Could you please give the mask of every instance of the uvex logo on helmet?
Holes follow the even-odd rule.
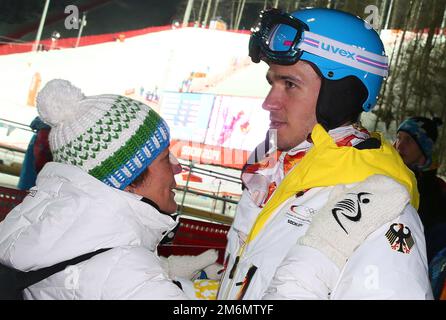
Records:
[[[355,53],[342,49],[339,48],[333,45],[322,42],[321,47],[323,50],[334,53],[334,54],[338,54],[344,57],[349,58],[353,60],[355,60]]]

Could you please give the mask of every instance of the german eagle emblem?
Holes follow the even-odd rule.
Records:
[[[385,235],[389,242],[392,249],[399,252],[409,254],[411,249],[414,245],[414,241],[412,237],[410,229],[403,224],[399,223],[393,223]]]

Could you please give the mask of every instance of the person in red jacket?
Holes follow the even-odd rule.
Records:
[[[31,123],[30,126],[35,133],[31,139],[26,152],[21,171],[18,186],[19,190],[28,190],[36,185],[36,179],[38,174],[45,164],[53,160],[52,154],[50,148],[48,138],[50,130],[50,127],[46,124],[37,116]]]

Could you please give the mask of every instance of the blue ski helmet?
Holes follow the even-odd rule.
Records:
[[[249,54],[253,62],[257,63],[263,60],[269,63],[284,65],[291,65],[300,60],[309,62],[318,69],[320,75],[326,80],[338,80],[348,77],[356,77],[365,87],[367,91],[361,107],[365,111],[370,111],[375,105],[383,80],[388,75],[388,62],[383,44],[379,36],[368,23],[358,17],[338,10],[321,8],[314,8],[301,10],[288,14],[276,9],[261,11],[259,24],[253,31],[249,45]]]

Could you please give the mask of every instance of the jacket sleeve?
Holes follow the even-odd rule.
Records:
[[[141,247],[132,247],[123,249],[120,255],[116,257],[116,261],[114,265],[111,269],[103,286],[101,299],[114,300],[182,300],[187,299],[183,291],[169,279],[165,271],[160,264],[159,258],[153,253]]]
[[[279,286],[289,288],[291,283],[294,287],[294,292],[284,291],[288,297],[298,299],[302,298],[361,299],[428,299],[432,297],[428,278],[425,243],[421,222],[415,210],[408,202],[409,196],[404,187],[388,177],[376,175],[354,185],[338,185],[333,188],[327,202],[314,217],[305,235],[298,240],[298,244],[288,254],[276,272],[269,292],[280,292]],[[308,278],[304,280],[302,274],[306,274]]]
[[[333,288],[339,275],[339,269],[329,258],[319,251],[311,247],[296,244],[290,251],[278,269],[270,285],[262,299],[269,300],[281,300],[290,299],[297,300],[314,299],[325,300],[329,299],[331,288]]]
[[[428,276],[428,272],[425,242],[422,224],[415,209],[409,204],[398,218],[382,226],[368,237],[366,241],[354,252],[346,264],[337,284],[332,293],[332,299],[405,299],[418,300],[433,299],[432,292]]]
[[[327,255],[312,247],[296,244],[290,251],[278,269],[263,299],[412,299],[433,299],[428,276],[424,236],[421,222],[415,209],[408,204],[401,216],[390,222],[386,223],[368,237],[353,253],[341,270]],[[401,227],[407,236],[407,230],[410,230],[410,236],[403,239],[402,248],[403,252],[400,251],[399,240],[392,235],[391,228],[398,231]]]

